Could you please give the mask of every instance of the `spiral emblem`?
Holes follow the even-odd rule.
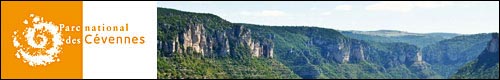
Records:
[[[20,30],[14,31],[13,39],[14,47],[17,49],[15,55],[18,59],[21,59],[24,63],[28,63],[30,67],[31,66],[45,66],[51,63],[60,61],[58,56],[62,50],[61,46],[63,43],[61,36],[61,32],[58,29],[57,25],[55,25],[51,22],[45,21],[44,22],[43,17],[37,16],[33,14],[30,14],[28,19],[25,19],[23,22],[24,26],[21,27],[27,27],[23,30]]]

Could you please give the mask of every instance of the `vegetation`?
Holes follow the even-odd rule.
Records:
[[[189,47],[185,50],[181,44],[182,52],[168,52],[158,49],[158,55],[168,54],[168,56],[157,56],[158,79],[183,79],[187,78],[194,79],[206,78],[241,79],[269,78],[274,79],[294,79],[298,78],[313,79],[385,79],[389,78],[398,79],[444,78],[448,75],[440,76],[444,72],[449,73],[445,67],[433,66],[439,64],[446,64],[434,60],[462,58],[474,54],[475,50],[480,49],[484,49],[485,40],[486,36],[461,36],[450,39],[443,39],[454,35],[446,34],[434,34],[448,36],[437,39],[435,38],[408,37],[394,38],[395,41],[379,41],[384,39],[382,37],[377,40],[369,40],[375,37],[360,36],[354,37],[333,29],[305,26],[271,26],[237,23],[231,23],[223,19],[212,14],[185,12],[172,9],[158,8],[158,41],[171,43],[174,39],[187,30],[187,26],[192,26],[201,25],[205,27],[207,37],[219,37],[221,32],[238,29],[239,27],[243,27],[251,32],[251,38],[256,41],[264,41],[273,44],[274,58],[256,57],[251,57],[249,47],[230,40],[237,37],[229,37],[230,55],[206,56],[194,51]],[[424,61],[430,61],[432,64],[419,64],[415,66],[418,51],[424,52]],[[426,43],[427,47],[416,45],[421,43]],[[235,36],[237,33],[231,33],[226,36]],[[222,45],[218,45],[213,49],[220,49]],[[207,52],[206,54],[219,53],[217,52]],[[407,40],[400,42],[396,40]],[[498,62],[496,66],[498,73]],[[455,57],[448,56],[453,54]],[[454,55],[455,54],[464,54],[462,55]]]
[[[499,61],[498,40],[498,33],[495,33],[491,34],[493,38],[491,39],[489,44],[488,45],[489,48],[485,49],[478,57],[478,58],[466,64],[454,74],[451,78],[460,79],[499,79]]]
[[[236,59],[225,57],[227,58],[208,58],[202,57],[200,53],[193,52],[191,53],[174,53],[172,57],[158,57],[158,73],[157,75],[159,79],[230,79],[252,79],[269,78],[278,79],[282,78],[291,79],[296,79],[300,78],[291,71],[285,66],[276,61],[271,59],[272,60],[261,58],[252,58]]]
[[[462,66],[468,62],[473,60],[477,58],[480,53],[486,48],[487,44],[491,39],[491,34],[487,34],[483,33],[483,34],[466,35],[458,36],[453,38],[440,41],[434,44],[432,44],[424,48],[423,49],[422,53],[423,53],[424,60],[430,64],[432,64],[432,69],[442,75],[446,77],[450,76],[454,73]]]
[[[225,79],[229,78],[234,79],[241,79],[250,78],[254,79],[263,78],[288,78],[292,79],[296,78],[300,78],[290,70],[290,69],[274,59],[260,58],[254,58],[250,57],[248,47],[245,47],[238,44],[231,44],[232,45],[239,45],[238,47],[232,47],[236,55],[221,56],[215,57],[206,57],[201,54],[202,53],[194,52],[190,46],[186,49],[180,47],[187,52],[178,53],[178,52],[168,53],[158,49],[158,55],[163,54],[169,54],[169,56],[158,56],[157,60],[157,64],[158,71],[157,75],[159,79],[211,79],[220,78]],[[198,25],[202,26],[206,26],[208,36],[216,36],[216,33],[226,30],[231,29],[233,25],[226,21],[212,14],[208,14],[184,12],[171,9],[158,8],[158,41],[171,42],[180,34],[187,30],[187,26],[194,26]]]

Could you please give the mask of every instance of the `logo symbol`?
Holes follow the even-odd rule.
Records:
[[[29,63],[30,66],[45,66],[51,63],[60,61],[58,57],[62,49],[61,46],[63,43],[63,41],[61,37],[61,33],[58,29],[57,25],[55,25],[51,22],[47,21],[44,21],[44,18],[40,16],[36,16],[35,14],[30,14],[28,19],[23,20],[24,27],[27,27],[23,30],[20,30],[14,31],[14,35],[11,37],[13,37],[14,47],[17,49],[15,54],[16,58],[21,59],[22,59],[24,63]],[[20,26],[15,26],[18,27]]]

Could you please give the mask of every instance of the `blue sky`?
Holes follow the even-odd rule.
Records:
[[[480,1],[467,2],[463,1],[457,2],[442,2],[406,1],[355,1],[289,1],[285,2],[275,1],[162,1],[157,3],[159,7],[178,9],[184,11],[203,13],[211,13],[219,16],[233,23],[245,23],[280,26],[313,26],[322,27],[340,30],[354,30],[367,31],[387,29],[388,30],[396,30],[421,33],[441,32],[469,34],[495,32],[499,32],[499,1],[479,2]]]

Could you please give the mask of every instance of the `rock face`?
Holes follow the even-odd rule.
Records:
[[[491,53],[498,52],[499,48],[498,50],[499,46],[499,44],[498,35],[495,36],[495,34],[493,34],[493,38],[492,39],[489,43],[489,45],[487,49],[487,51]]]
[[[180,35],[181,44],[183,45],[182,49],[188,49],[188,47],[191,47],[193,51],[198,52],[204,55],[205,50],[204,49],[204,48],[207,42],[206,41],[205,29],[202,24],[195,24],[188,26],[188,27],[187,31],[186,31]],[[174,51],[170,51],[168,52],[172,52]],[[178,46],[173,46],[176,47]]]
[[[163,11],[165,13],[159,14],[158,29],[158,48],[161,56],[167,57],[174,53],[191,53],[196,52],[208,57],[231,56],[231,58],[240,58],[241,55],[247,55],[253,57],[259,57],[272,58],[276,55],[275,60],[279,61],[289,67],[295,73],[301,77],[306,79],[313,78],[367,78],[358,75],[363,75],[372,78],[384,77],[386,72],[388,75],[411,75],[407,76],[395,77],[398,78],[416,78],[410,72],[400,73],[398,71],[406,71],[408,65],[416,64],[418,69],[421,64],[426,64],[421,60],[427,57],[422,57],[422,53],[418,51],[418,47],[403,43],[387,43],[369,42],[346,37],[336,30],[313,27],[267,26],[247,24],[233,24],[217,18],[209,14],[194,14],[185,12]],[[384,75],[378,74],[383,72]]]
[[[328,60],[331,60],[338,63],[356,63],[366,61],[371,57],[367,55],[367,53],[374,52],[374,50],[378,50],[376,49],[371,49],[374,47],[369,44],[369,43],[359,40],[344,37],[338,36],[317,36],[314,34],[322,33],[326,33],[329,31],[322,32],[322,30],[319,30],[311,29],[311,33],[307,33],[309,37],[313,38],[305,44],[312,48],[314,46],[320,48],[319,52],[322,56]],[[410,51],[399,51],[401,52],[396,52],[399,53],[407,53]],[[405,57],[411,56],[413,55],[400,55]],[[376,55],[379,53],[373,53],[372,54]],[[401,63],[405,63],[404,59]],[[393,57],[396,58],[400,58],[398,57]],[[393,56],[395,55],[391,55],[389,56]],[[400,59],[396,59],[394,60],[398,60]],[[368,51],[371,50],[373,51]]]
[[[361,61],[365,61],[364,46],[365,45],[358,41],[351,41],[348,39],[341,39],[337,42],[328,42],[316,39],[311,42],[316,45],[320,45],[320,48],[324,49],[320,51],[325,55],[325,57],[333,60],[340,63],[357,62]]]
[[[162,41],[158,40],[158,49],[162,49],[162,51],[167,53],[160,56],[167,56],[172,53],[176,52],[176,51],[180,53],[193,51],[199,53],[200,53],[204,56],[218,56],[233,55],[230,53],[237,53],[233,51],[235,47],[241,46],[248,47],[250,55],[254,57],[262,57],[273,58],[273,48],[274,46],[271,40],[256,40],[252,39],[252,35],[250,30],[245,28],[244,26],[237,26],[239,25],[232,26],[232,29],[227,29],[214,31],[210,35],[207,31],[207,26],[201,23],[196,23],[185,26],[185,30],[180,32],[175,35],[178,35],[171,40]],[[160,27],[169,27],[171,26],[161,25],[160,23]]]
[[[244,44],[244,45],[249,47],[250,48],[250,52],[253,57],[266,57],[271,58],[273,57],[273,53],[274,43],[273,45],[272,41],[259,41],[252,39],[251,30],[244,28],[246,27],[240,26],[236,28],[235,29],[235,34],[238,35],[239,39],[238,41],[241,41],[238,43]],[[272,39],[272,37],[267,38],[270,39]]]
[[[414,68],[415,68],[419,70],[429,69],[430,68],[430,64],[429,64],[422,60],[422,53],[420,49],[417,53],[416,58],[414,62],[411,66]]]
[[[480,33],[482,34],[463,35],[454,37],[450,39],[446,39],[422,48],[422,52],[423,60],[428,63],[431,64],[432,69],[437,72],[441,75],[445,77],[449,77],[456,72],[460,68],[467,63],[475,59],[480,55],[483,50],[487,48],[489,42],[492,38],[491,34],[489,33]]]
[[[495,66],[495,62],[497,65],[499,61],[499,46],[498,46],[499,44],[498,33],[493,33],[495,34],[490,34],[492,35],[492,39],[489,41],[488,45],[484,51],[478,56],[478,61],[476,65],[482,65],[487,68],[490,67]],[[498,75],[498,72],[497,73]],[[498,79],[498,76],[497,77]]]
[[[451,78],[460,79],[498,79],[499,77],[499,45],[499,41],[498,37],[499,37],[498,33],[494,33],[492,34],[492,38],[488,43],[488,45],[478,57],[474,60],[468,63],[463,66],[455,73],[451,76]]]

